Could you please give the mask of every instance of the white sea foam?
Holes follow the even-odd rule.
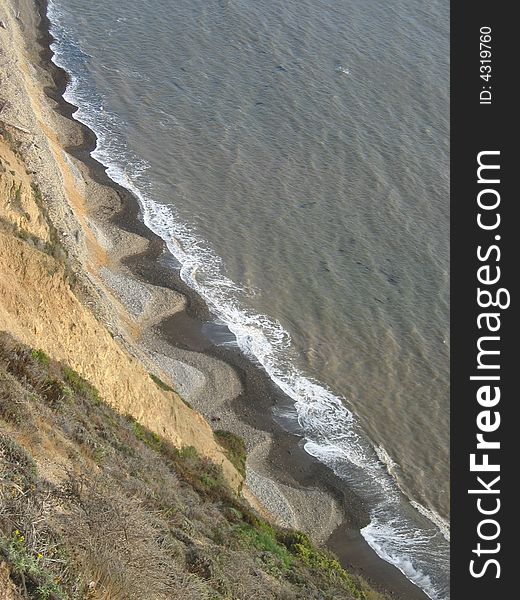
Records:
[[[430,577],[415,565],[414,555],[420,546],[428,545],[430,539],[419,535],[411,536],[409,530],[401,528],[387,518],[383,523],[374,517],[369,525],[361,530],[362,535],[369,544],[382,559],[394,565],[411,581],[417,585],[433,600],[438,600],[443,597],[437,590]]]
[[[447,547],[430,548],[432,540],[437,537],[437,529],[422,529],[410,522],[399,507],[403,500],[394,479],[397,466],[383,448],[374,449],[368,442],[352,412],[346,407],[344,399],[337,396],[325,386],[305,376],[288,358],[291,342],[290,336],[277,321],[266,315],[253,313],[240,304],[238,298],[249,292],[224,275],[222,261],[188,224],[181,221],[173,207],[153,201],[145,176],[147,165],[130,153],[120,134],[122,121],[104,110],[102,99],[94,96],[88,83],[75,69],[74,59],[82,51],[75,46],[74,58],[68,56],[67,45],[76,43],[67,36],[65,45],[62,41],[65,33],[56,4],[49,2],[49,17],[53,25],[52,32],[58,42],[53,45],[55,63],[70,72],[71,80],[64,96],[66,100],[79,107],[74,117],[94,130],[99,143],[91,155],[107,167],[107,173],[113,180],[131,191],[139,201],[144,223],[164,240],[169,250],[179,263],[181,278],[203,297],[212,311],[233,333],[241,350],[262,366],[279,388],[293,400],[299,424],[305,433],[305,450],[333,469],[339,476],[352,480],[361,490],[370,491],[369,499],[376,501],[370,509],[371,523],[361,531],[364,537],[381,558],[393,564],[433,599],[438,600],[448,597],[448,590],[439,591],[433,581],[435,574],[429,575],[424,572],[443,559],[442,552],[447,553]],[[414,502],[414,507],[442,530],[444,522],[434,513]]]
[[[427,508],[415,500],[411,499],[410,500],[411,505],[420,513],[436,525],[448,543],[450,540],[450,522],[444,519],[432,508]],[[398,484],[398,471],[399,467],[396,463],[382,446],[377,446],[374,448],[379,459],[386,467],[388,472],[395,480]]]
[[[411,499],[411,503],[414,508],[435,524],[439,529],[444,537],[449,543],[450,539],[450,523],[446,520],[441,517],[437,512],[430,508],[425,507],[419,503]]]
[[[374,448],[379,459],[386,467],[390,475],[397,479],[397,472],[398,466],[388,453],[382,446],[379,445]]]
[[[404,497],[398,492],[398,487],[395,480],[389,476],[388,463],[393,471],[397,465],[382,448],[374,449],[374,455],[361,443],[341,443],[328,446],[307,442],[304,448],[311,454],[329,466],[340,476],[345,477],[345,462],[361,467],[367,479],[364,483],[366,495],[376,501],[370,511],[371,522],[360,532],[367,542],[381,558],[397,567],[407,578],[418,586],[433,600],[441,600],[450,596],[447,586],[435,581],[435,576],[427,573],[434,562],[445,572],[449,571],[448,549],[441,539],[441,532],[436,528],[422,528],[414,523],[403,510]],[[384,462],[376,460],[379,453],[384,458]]]

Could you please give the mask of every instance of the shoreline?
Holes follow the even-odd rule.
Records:
[[[203,325],[211,319],[210,311],[198,294],[184,283],[168,261],[164,241],[146,227],[140,218],[140,205],[131,192],[110,179],[104,166],[90,155],[96,144],[96,134],[85,125],[73,119],[76,108],[62,97],[68,80],[66,72],[52,62],[51,37],[46,11],[46,0],[36,0],[41,19],[38,38],[41,66],[51,77],[54,85],[45,89],[46,94],[56,103],[56,110],[70,122],[74,137],[64,133],[68,143],[64,144],[65,151],[84,166],[86,174],[101,187],[115,190],[121,205],[113,214],[88,206],[88,193],[86,199],[87,213],[108,238],[117,229],[143,240],[145,248],[133,255],[129,247],[109,267],[117,270],[118,262],[125,277],[131,276],[136,283],[169,290],[185,299],[181,310],[168,315],[167,311],[157,323],[144,327],[138,343],[148,355],[159,354],[177,361],[185,354],[199,354],[208,358],[219,370],[221,364],[234,373],[240,389],[239,393],[224,399],[221,405],[199,398],[190,399],[195,409],[202,413],[210,423],[214,422],[244,436],[248,444],[248,464],[253,470],[257,486],[270,489],[271,498],[282,488],[286,499],[292,497],[283,508],[308,514],[305,520],[310,524],[318,518],[322,531],[311,532],[338,554],[342,564],[361,574],[376,587],[397,597],[423,599],[428,597],[393,566],[379,558],[361,536],[359,529],[368,523],[368,516],[360,501],[330,469],[306,453],[301,446],[299,437],[284,430],[273,418],[272,407],[287,400],[263,370],[255,365],[238,350],[214,345],[203,331]],[[329,509],[328,519],[323,520],[319,515],[324,512],[323,499]],[[296,524],[300,529],[308,530],[309,526]],[[275,487],[269,486],[264,480],[270,480]],[[204,359],[198,359],[202,370]]]

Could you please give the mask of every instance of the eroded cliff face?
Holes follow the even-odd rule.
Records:
[[[64,266],[52,257],[36,249],[17,237],[0,232],[0,327],[33,348],[40,348],[52,358],[67,363],[98,389],[101,397],[123,414],[130,414],[145,426],[169,440],[176,446],[193,446],[203,455],[222,465],[227,478],[236,490],[240,482],[240,477],[213,439],[212,430],[200,415],[186,406],[176,393],[161,390],[152,380],[143,366],[121,349],[108,332],[78,300],[72,292],[66,276]]]
[[[18,48],[16,60],[11,58],[12,67],[19,67],[22,73],[18,80],[22,111],[18,111],[33,128],[29,135],[4,119],[5,112],[0,119],[0,327],[33,348],[40,348],[52,358],[68,364],[98,389],[101,397],[120,412],[131,416],[178,447],[193,446],[202,455],[222,466],[225,477],[234,490],[240,490],[242,478],[215,441],[210,427],[203,418],[184,403],[178,394],[161,389],[150,377],[147,369],[114,339],[109,331],[79,299],[74,293],[64,250],[47,211],[47,204],[52,204],[54,212],[70,213],[80,228],[85,228],[85,215],[78,214],[78,197],[68,198],[79,193],[65,155],[52,132],[42,121],[43,113],[35,109],[41,102],[41,89],[38,98],[30,97],[35,94],[36,81],[27,82],[31,70],[26,66],[22,70],[23,52]],[[24,158],[25,152],[34,152],[35,143],[42,149],[38,156],[44,173],[53,173],[52,180],[61,184],[54,197],[49,197],[52,187],[46,189],[43,195],[37,182],[37,174]],[[84,261],[84,268],[92,271],[99,262],[92,252]],[[93,233],[83,231],[87,250],[95,245]],[[4,91],[14,88],[16,74],[12,69],[8,74],[9,82]],[[122,322],[133,323],[130,315],[120,314]],[[82,268],[76,256],[74,269]],[[13,101],[0,98],[13,108]],[[13,45],[3,50],[14,52]],[[15,25],[12,19],[7,27]]]
[[[199,414],[189,408],[176,393],[162,390],[154,383],[143,366],[120,347],[108,331],[76,297],[71,289],[64,264],[57,259],[36,247],[33,238],[23,239],[25,233],[30,234],[45,243],[51,243],[49,227],[41,213],[32,188],[20,160],[11,153],[2,153],[2,166],[6,168],[0,175],[1,206],[0,215],[7,223],[11,223],[16,229],[0,232],[0,330],[7,331],[31,347],[43,349],[52,358],[67,363],[98,389],[101,396],[123,414],[130,414],[144,425],[172,442],[175,446],[194,446],[203,455],[222,465],[227,478],[237,490],[242,479],[215,442],[211,428]],[[0,152],[6,148],[4,143],[0,148]]]
[[[48,224],[38,203],[38,189],[33,183],[20,160],[5,142],[0,141],[0,196],[1,200],[0,207],[0,220],[6,224],[10,223],[16,228],[35,236],[44,242],[50,242],[51,236]]]

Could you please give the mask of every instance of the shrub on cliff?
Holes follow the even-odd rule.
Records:
[[[217,430],[213,432],[218,443],[223,447],[226,452],[226,454],[230,461],[236,468],[243,477],[245,477],[246,469],[246,462],[247,456],[245,442],[242,438],[229,431],[223,430]]]

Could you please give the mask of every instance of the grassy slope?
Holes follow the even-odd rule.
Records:
[[[362,582],[346,573],[331,555],[314,547],[305,535],[272,526],[260,518],[227,487],[218,468],[189,448],[178,450],[130,418],[123,417],[103,402],[95,389],[65,365],[50,360],[43,352],[25,347],[5,333],[0,335],[0,558],[9,564],[12,581],[31,598],[107,598],[204,600],[209,599],[346,599],[379,597]]]

